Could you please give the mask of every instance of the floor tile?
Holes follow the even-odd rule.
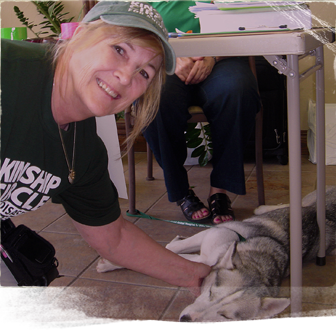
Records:
[[[195,299],[195,298],[189,291],[185,290],[181,290],[175,295],[174,299],[165,312],[162,317],[163,322],[164,321],[172,321],[176,322],[179,321],[179,317],[184,308],[185,308],[189,305],[192,304]]]
[[[56,233],[42,232],[41,236],[48,240],[51,244],[52,243],[56,251],[56,257],[59,262],[59,271],[60,275],[73,276],[77,276],[89,266],[92,262],[98,258],[97,252],[90,247],[79,234],[68,234]]]
[[[108,318],[114,320],[158,320],[175,294],[176,290],[172,289],[158,288],[100,281],[96,281],[85,279],[79,279],[74,283],[57,298],[57,306],[64,308],[71,308],[84,313],[87,317]]]
[[[13,219],[16,225],[23,223],[40,234],[54,245],[59,263],[59,272],[63,276],[54,280],[45,292],[45,296],[59,308],[66,308],[77,313],[74,317],[76,323],[81,317],[92,322],[122,320],[154,320],[177,321],[182,310],[194,301],[194,297],[186,288],[178,288],[164,282],[139,273],[124,269],[106,273],[97,273],[96,266],[100,256],[83,240],[74,227],[71,220],[62,206],[49,202],[35,212],[28,213]],[[336,256],[328,257],[326,266],[316,266],[314,261],[303,264],[303,300],[301,316],[336,316]],[[147,164],[146,153],[135,153],[136,173],[136,208],[151,216],[164,220],[185,222],[185,218],[176,203],[169,202],[164,182],[163,171],[154,159],[153,166],[154,181],[147,181]],[[165,245],[178,235],[188,237],[205,229],[157,220],[127,216],[125,212],[129,209],[128,200],[120,199],[121,210],[126,219],[132,222],[161,244]],[[264,162],[264,176],[266,204],[289,203],[289,165],[280,165],[276,158],[267,158]],[[253,215],[254,210],[258,205],[257,185],[254,161],[247,161],[244,167],[246,182],[246,195],[240,196],[229,193],[237,220],[243,220]],[[211,171],[211,163],[205,167],[195,166],[187,166],[190,184],[200,199],[206,204],[210,188],[209,179]],[[302,196],[316,189],[316,165],[311,163],[306,156],[302,156]],[[328,185],[336,185],[336,166],[326,166],[326,180]],[[290,297],[290,278],[286,278],[280,289],[280,296]],[[122,159],[127,183],[128,184],[127,156]],[[279,317],[291,317],[290,306]]]

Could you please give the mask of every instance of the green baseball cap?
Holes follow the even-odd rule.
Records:
[[[86,15],[83,19],[82,22],[86,23],[100,19],[109,24],[121,26],[141,28],[152,32],[158,36],[161,40],[164,48],[165,54],[166,71],[169,76],[175,73],[175,53],[168,41],[168,33],[165,27],[161,15],[152,6],[147,3],[135,1],[101,1],[94,6]]]

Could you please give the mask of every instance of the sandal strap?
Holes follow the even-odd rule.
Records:
[[[212,217],[229,215],[234,219],[234,214],[233,210],[231,206],[231,201],[229,197],[224,193],[216,193],[209,197],[208,201],[209,205],[209,209],[210,209],[212,213]]]
[[[192,216],[193,213],[200,210],[204,208],[208,209],[200,200],[195,194],[193,190],[189,188],[188,194],[182,199],[176,202],[178,206],[180,206],[182,211],[184,215],[188,221],[198,222],[205,219],[209,217],[209,216],[199,219],[193,219]]]

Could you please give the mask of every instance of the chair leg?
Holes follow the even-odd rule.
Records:
[[[258,201],[259,205],[265,205],[264,179],[263,176],[263,159],[262,136],[262,130],[263,112],[263,108],[261,105],[261,108],[259,112],[256,116],[256,120],[255,147],[256,169],[257,182],[258,196]]]
[[[150,148],[148,143],[146,144],[147,152],[147,175],[146,180],[149,181],[155,180],[155,178],[153,176],[153,154]]]
[[[136,205],[135,194],[135,169],[134,150],[134,146],[129,144],[127,145],[128,153],[128,161],[129,183],[129,208],[128,212],[131,214],[137,214],[137,211],[135,205]],[[125,119],[126,133],[126,137],[129,137],[130,134],[132,129],[131,124],[131,113],[130,108],[129,108],[125,110]]]
[[[258,201],[259,205],[265,205],[264,181],[263,176],[263,153],[262,142],[263,120],[263,107],[261,104],[261,108],[259,112],[256,116],[255,139],[255,149],[256,167],[257,183],[258,197]],[[255,64],[255,60],[254,56],[249,56],[248,59],[250,68],[257,81],[257,73]]]

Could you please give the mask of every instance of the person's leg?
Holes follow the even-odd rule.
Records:
[[[15,279],[3,261],[0,258],[0,271],[1,269],[0,278],[0,323],[53,323],[53,317],[45,292],[37,299],[33,300],[26,296],[24,292],[19,288],[17,286]]]
[[[171,76],[167,76],[166,82],[161,95],[161,103],[157,114],[154,120],[146,129],[143,133],[145,138],[154,154],[155,158],[164,171],[164,176],[168,194],[169,201],[174,202],[178,201],[187,194],[189,187],[187,173],[183,165],[186,158],[187,154],[184,132],[187,126],[187,122],[189,115],[187,110],[190,103],[190,97],[189,88],[175,75]]]
[[[255,123],[255,117],[260,108],[260,99],[258,94],[257,83],[245,59],[233,58],[220,61],[214,68],[212,73],[205,81],[200,84],[199,100],[207,117],[211,127],[213,147],[213,156],[212,160],[213,168],[210,179],[211,188],[210,197],[216,193],[224,193],[227,191],[242,195],[246,193],[245,187],[244,164],[244,148],[253,130]],[[217,217],[214,222],[217,223],[227,220],[230,216]]]
[[[190,91],[195,87],[186,85],[175,75],[171,76],[167,76],[166,82],[161,97],[161,101],[158,113],[154,120],[143,133],[145,138],[154,154],[156,159],[163,170],[165,182],[168,194],[168,198],[170,202],[177,202],[189,195],[188,199],[194,201],[196,206],[197,211],[191,213],[191,217],[196,220],[210,214],[207,208],[200,208],[198,202],[189,193],[189,185],[186,168],[183,166],[187,156],[187,149],[184,131],[185,133],[187,126],[187,120],[191,117],[187,109],[192,103],[191,95]],[[184,209],[188,204],[184,203]]]

